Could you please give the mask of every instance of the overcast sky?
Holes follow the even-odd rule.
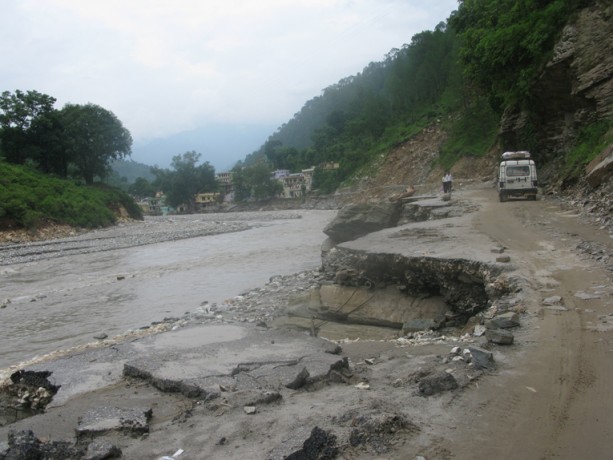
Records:
[[[383,60],[387,52],[409,42],[414,34],[432,29],[457,7],[457,0],[15,0],[0,0],[0,54],[2,61],[0,72],[1,91],[34,90],[56,97],[58,109],[68,102],[77,104],[94,103],[112,111],[130,131],[136,143],[143,143],[212,125],[252,125],[277,127],[289,120],[308,100],[320,94],[322,89],[359,72],[370,62]],[[243,157],[260,146],[255,144],[251,150],[237,153]]]

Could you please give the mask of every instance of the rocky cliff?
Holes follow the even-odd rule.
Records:
[[[609,1],[596,0],[589,6],[580,11],[564,29],[531,94],[532,101],[528,110],[512,109],[505,113],[501,122],[500,138],[502,150],[513,150],[523,146],[522,142],[531,134],[534,144],[528,147],[532,149],[536,158],[542,165],[542,177],[552,177],[555,173],[560,158],[572,148],[582,127],[597,121],[613,118],[613,4]]]

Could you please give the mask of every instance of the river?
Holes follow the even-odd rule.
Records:
[[[320,247],[325,238],[322,230],[333,217],[334,211],[299,211],[300,219],[276,219],[263,213],[266,218],[249,230],[179,240],[85,254],[69,255],[0,267],[0,298],[7,306],[0,310],[0,369],[54,351],[94,342],[94,336],[103,333],[111,337],[149,325],[166,317],[177,317],[194,310],[205,301],[220,304],[244,291],[264,285],[274,275],[295,273],[320,266]],[[215,217],[223,222],[224,214]]]

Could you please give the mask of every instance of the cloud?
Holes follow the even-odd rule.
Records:
[[[137,139],[158,138],[197,128],[206,122],[281,124],[288,120],[304,103],[341,78],[360,72],[369,62],[382,60],[388,51],[409,42],[414,34],[433,27],[448,16],[458,3],[454,0],[431,2],[407,0],[226,0],[217,2],[196,0],[108,0],[102,1],[64,0],[22,0],[18,2],[1,2],[0,11],[6,25],[0,33],[0,51],[10,65],[0,70],[1,80],[9,91],[34,89],[56,97],[59,103],[96,103],[114,112]]]

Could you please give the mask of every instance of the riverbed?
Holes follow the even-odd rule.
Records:
[[[49,245],[33,244],[18,250],[31,253],[25,258],[15,257],[0,266],[0,303],[0,369],[5,367],[59,350],[95,342],[95,337],[106,336],[111,337],[144,327],[165,318],[181,316],[207,303],[220,305],[244,291],[263,285],[274,275],[295,273],[316,268],[320,265],[320,246],[326,237],[322,230],[334,215],[334,211],[307,210],[287,212],[273,211],[253,213],[191,215],[168,218],[148,218],[143,222],[73,237],[64,244],[57,241]]]

